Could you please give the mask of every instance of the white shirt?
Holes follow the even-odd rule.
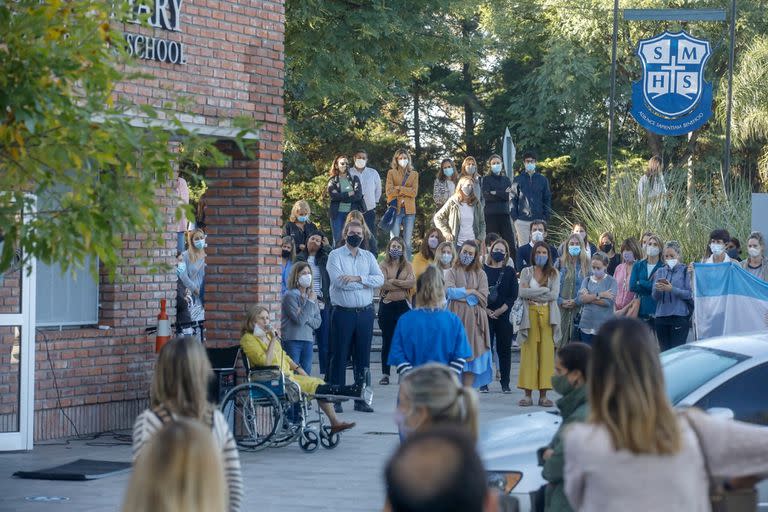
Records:
[[[329,292],[332,305],[351,308],[357,308],[372,305],[374,290],[381,287],[384,283],[384,277],[374,255],[369,251],[358,248],[357,254],[353,255],[347,244],[330,252],[326,267],[330,280],[330,287]],[[340,278],[344,275],[361,276],[362,282],[342,283]]]
[[[353,166],[349,171],[350,175],[357,176],[361,183],[364,205],[367,212],[374,209],[378,203],[382,194],[382,185],[380,176],[377,170],[366,166],[362,171]]]
[[[475,235],[473,227],[474,225],[474,209],[472,205],[461,202],[459,205],[460,226],[457,243],[460,244],[467,240],[475,240]]]
[[[727,253],[724,253],[724,260],[720,263],[737,263],[737,262],[729,257]],[[714,264],[714,254],[712,254],[703,262],[709,264]]]

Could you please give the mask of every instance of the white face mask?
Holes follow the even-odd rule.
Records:
[[[409,163],[409,159],[405,158],[402,158],[398,160],[398,162],[399,166],[403,168],[407,167],[408,163]]]
[[[651,257],[659,256],[660,250],[658,247],[653,246],[646,246],[646,254]]]
[[[533,242],[537,242],[545,240],[544,239],[544,233],[540,231],[533,231],[531,234],[531,239]]]
[[[725,250],[725,246],[723,244],[715,243],[711,243],[710,245],[710,249],[713,254],[717,256],[718,255],[722,254]]]
[[[312,275],[310,274],[306,274],[299,276],[298,283],[302,288],[307,288],[311,285],[312,281]]]
[[[367,161],[366,159],[355,159],[355,167],[359,169],[361,169],[365,168]]]
[[[757,257],[761,255],[761,251],[759,247],[748,247],[747,251],[750,257]]]
[[[254,327],[253,334],[258,337],[262,337],[266,335],[266,333],[257,323]]]
[[[465,185],[461,187],[461,191],[463,192],[465,196],[469,196],[473,194],[474,188],[472,185]]]
[[[666,262],[667,266],[671,269],[674,269],[677,264],[678,264],[678,260],[673,258],[671,259],[667,259]]]

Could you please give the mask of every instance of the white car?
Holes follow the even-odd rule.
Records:
[[[668,395],[676,408],[697,407],[714,414],[727,416],[742,421],[768,426],[768,331],[754,334],[713,338],[684,345],[662,353],[661,358]],[[552,411],[540,411],[498,419],[481,425],[479,448],[489,477],[489,484],[506,495],[517,498],[521,512],[532,510],[533,497],[537,490],[547,482],[542,478],[536,455],[536,449],[549,443],[561,423],[559,413]],[[768,482],[764,481],[758,487],[760,512],[768,512]]]

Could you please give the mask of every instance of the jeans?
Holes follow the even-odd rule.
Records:
[[[489,318],[489,328],[491,336],[495,336],[496,348],[498,355],[498,364],[500,375],[500,383],[503,389],[509,388],[510,383],[511,363],[512,357],[511,348],[513,328],[509,321],[509,310],[496,319]]]
[[[392,340],[397,322],[402,315],[411,309],[406,299],[387,303],[381,302],[379,306],[378,318],[380,327],[382,332],[382,350],[381,354],[382,366],[382,371],[384,375],[389,376],[390,372],[390,365],[387,364]]]
[[[592,341],[595,335],[593,334],[588,334],[580,330],[579,333],[579,340],[582,342],[591,346],[592,345]]]
[[[346,364],[351,351],[353,353],[354,377],[356,383],[362,383],[370,364],[370,356],[374,319],[374,310],[372,305],[365,308],[350,309],[337,306],[333,307],[330,333],[331,346],[330,350],[331,354],[329,377],[330,384],[346,385]]]
[[[376,214],[375,209],[371,209],[363,214],[364,219],[368,228],[372,235],[370,240],[368,250],[376,256],[378,253],[377,241],[376,232],[377,228],[376,221]]]
[[[415,214],[398,213],[395,218],[393,226],[390,235],[390,239],[396,236],[401,236],[401,225],[403,225],[404,231],[403,237],[405,244],[405,253],[408,260],[412,260],[412,239],[415,220]]]
[[[315,340],[318,350],[319,370],[321,375],[327,375],[328,370],[329,352],[329,337],[331,314],[331,307],[328,302],[321,311],[321,324],[319,328],[314,331],[315,336]]]
[[[330,221],[331,225],[333,241],[333,247],[335,248],[339,243],[341,239],[344,226],[345,222],[348,212],[338,212],[331,215]]]
[[[309,375],[311,375],[313,354],[313,342],[306,340],[289,340],[284,342],[284,346],[289,357],[296,363]]]
[[[667,316],[663,317],[656,317],[655,322],[655,329],[661,352],[677,347],[686,343],[689,330],[689,321],[687,316]]]

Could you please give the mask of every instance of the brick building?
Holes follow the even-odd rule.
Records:
[[[217,345],[236,344],[244,311],[255,300],[277,306],[280,286],[279,277],[283,127],[284,27],[284,1],[259,0],[147,0],[137,8],[151,15],[149,24],[129,23],[124,26],[125,37],[140,69],[153,75],[155,79],[121,84],[116,94],[137,103],[162,104],[180,95],[190,102],[182,119],[190,129],[221,142],[222,149],[235,132],[231,122],[236,116],[250,115],[259,125],[255,158],[247,161],[233,152],[228,166],[205,170],[208,238],[205,299],[209,343]],[[173,315],[177,276],[152,274],[143,263],[175,263],[176,229],[173,182],[157,190],[157,198],[165,207],[168,228],[164,248],[149,248],[146,235],[124,236],[123,254],[128,264],[118,269],[115,283],[102,274],[96,286],[94,320],[85,327],[65,321],[42,328],[38,318],[34,347],[34,373],[25,377],[19,370],[19,327],[0,326],[0,433],[33,427],[34,441],[76,434],[60,409],[65,411],[80,434],[130,427],[136,415],[147,406],[149,384],[154,361],[154,336],[145,334],[146,327],[155,325],[161,297],[169,300],[169,315]],[[0,286],[0,313],[17,313],[24,294],[19,292],[24,275],[19,271],[7,274]],[[55,286],[51,273],[39,268],[36,287],[38,300],[47,301],[46,288]],[[24,407],[24,392],[18,400],[19,382],[33,382],[35,407]]]

